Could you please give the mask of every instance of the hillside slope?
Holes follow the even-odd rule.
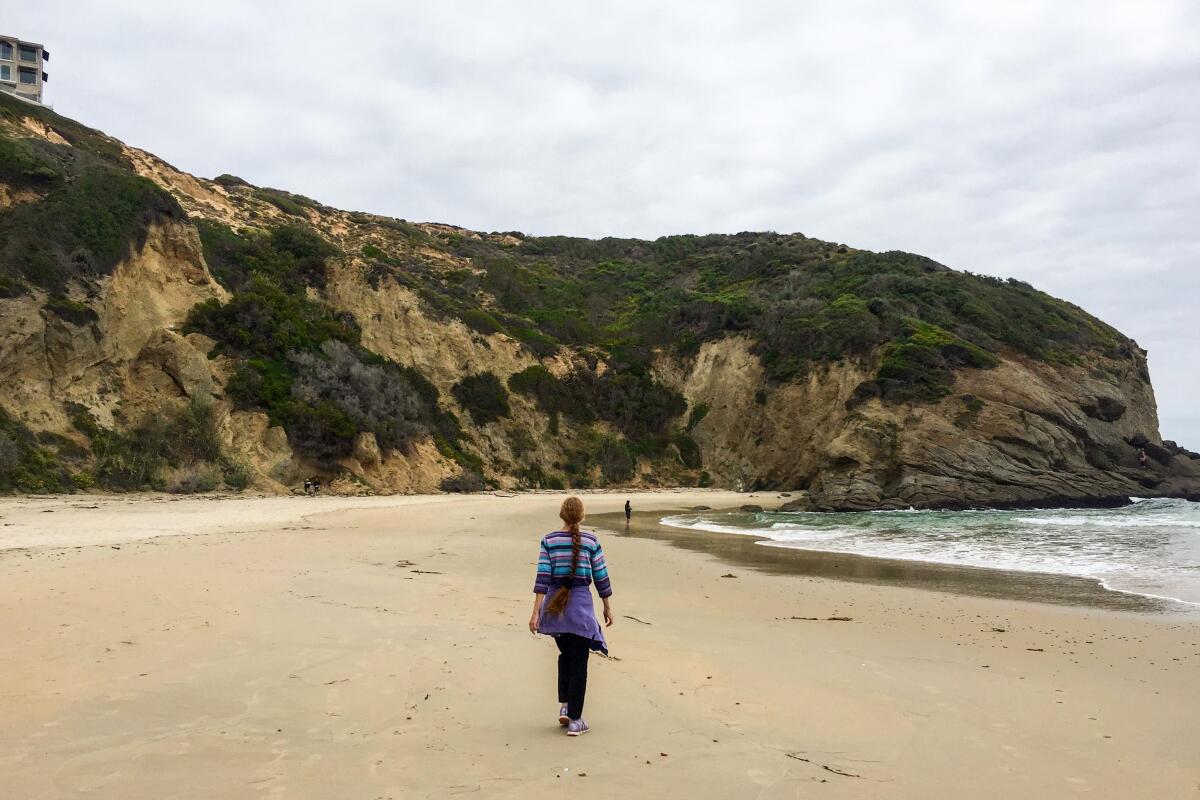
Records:
[[[1144,353],[1135,343],[1085,312],[1022,283],[965,274],[912,254],[867,252],[794,234],[760,233],[595,240],[477,232],[336,209],[227,175],[205,181],[54,113],[0,97],[0,489],[41,490],[242,487],[284,491],[317,474],[343,492],[624,485],[708,485],[792,490],[797,508],[853,508],[1111,501],[1126,496],[1200,492],[1200,460],[1161,438]]]

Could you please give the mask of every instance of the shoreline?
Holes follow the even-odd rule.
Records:
[[[179,536],[205,535],[230,531],[308,529],[314,516],[454,503],[463,498],[493,497],[504,500],[526,497],[563,496],[563,492],[538,490],[528,492],[444,493],[420,495],[298,496],[228,494],[174,495],[166,492],[92,495],[33,495],[0,497],[0,554],[45,548],[73,549]],[[637,529],[627,532],[621,511],[590,515],[585,527],[597,523],[610,533],[664,541],[683,550],[713,554],[732,565],[750,567],[771,574],[813,576],[842,581],[905,587],[927,591],[1154,614],[1200,615],[1200,605],[1173,597],[1111,587],[1099,578],[1062,573],[985,567],[949,562],[784,546],[758,534],[681,528],[660,522],[666,516],[695,513],[695,508],[673,507],[651,512],[634,512]],[[92,526],[86,534],[73,530],[65,536],[44,534],[61,527],[44,514],[60,510],[115,510],[120,507],[171,512],[177,504],[214,503],[241,511],[222,521],[185,519],[180,526],[164,528],[161,514],[151,516],[149,533],[122,515],[115,532],[112,525]],[[583,497],[635,496],[660,498],[683,493],[732,500],[762,498],[723,490],[665,488],[639,492],[606,489],[573,491]],[[737,512],[741,504],[708,508],[715,513]],[[25,530],[25,540],[14,540],[13,526]]]
[[[1195,615],[1200,619],[1200,608],[1186,601],[1109,588],[1099,579],[1059,573],[1011,570],[915,559],[896,558],[778,545],[766,537],[728,532],[686,529],[663,524],[659,518],[675,513],[687,513],[688,509],[673,509],[667,514],[640,512],[633,514],[638,526],[626,530],[622,515],[608,514],[594,521],[610,534],[662,541],[682,550],[710,554],[728,565],[749,568],[772,575],[792,575],[986,598],[1132,612],[1140,614]]]
[[[0,783],[10,795],[31,800],[226,797],[444,797],[468,792],[496,798],[641,796],[702,798],[823,796],[866,800],[950,796],[1050,800],[1085,791],[1104,796],[1191,798],[1200,779],[1200,755],[1192,733],[1200,701],[1194,678],[1200,659],[1200,623],[1190,618],[988,597],[788,572],[750,537],[734,537],[770,568],[731,567],[718,554],[618,531],[600,534],[613,577],[616,626],[606,632],[613,657],[592,659],[587,707],[590,736],[568,740],[555,721],[554,644],[527,631],[538,539],[554,527],[562,493],[502,497],[478,495],[410,499],[393,507],[318,510],[304,498],[288,499],[289,522],[264,527],[234,504],[189,500],[63,509],[35,521],[64,529],[111,528],[138,511],[176,528],[182,534],[110,545],[33,548],[0,559],[0,634],[9,645],[1,654]],[[628,495],[649,518],[688,505],[735,506],[745,497],[730,492],[585,495],[591,526],[604,528]],[[707,532],[696,541],[726,541]]]

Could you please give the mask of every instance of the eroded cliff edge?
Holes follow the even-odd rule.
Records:
[[[875,254],[802,236],[769,234],[598,241],[491,234],[332,209],[305,197],[251,185],[232,176],[204,180],[47,111],[0,99],[0,474],[4,489],[254,487],[289,492],[308,476],[321,476],[341,491],[430,491],[438,488],[699,485],[793,490],[796,507],[821,509],[1111,502],[1126,496],[1193,495],[1200,491],[1200,459],[1161,437],[1144,352],[1133,342],[1085,313],[1022,284],[966,275],[910,254]],[[184,435],[198,438],[167,461],[145,461],[137,437]]]

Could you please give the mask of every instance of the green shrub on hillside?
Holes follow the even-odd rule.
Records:
[[[332,340],[323,343],[320,354],[298,353],[291,357],[296,373],[290,396],[303,404],[319,408],[326,403],[344,414],[358,431],[368,431],[374,434],[381,448],[408,451],[412,442],[427,432],[426,411],[421,394],[411,383],[401,368],[391,362],[363,363],[354,350],[343,342]]]
[[[27,293],[28,289],[24,283],[7,276],[0,275],[0,299],[8,299],[21,296]]]
[[[218,342],[218,352],[245,357],[254,357],[282,360],[291,352],[315,351],[323,342],[333,340],[357,346],[361,333],[351,315],[336,313],[323,304],[310,299],[304,293],[289,293],[263,274],[256,274],[224,304],[214,298],[197,305],[189,314],[185,327],[186,331],[203,333]]]
[[[459,403],[470,415],[476,424],[487,424],[509,416],[510,410],[507,391],[499,380],[493,373],[485,372],[466,376],[456,383],[452,388],[452,394]]]
[[[617,484],[629,481],[635,474],[636,456],[626,442],[619,437],[591,430],[585,433],[579,440],[576,446],[567,453],[567,462],[562,466],[571,478],[572,487],[587,488],[591,482],[589,475],[593,470],[598,470],[605,484]]]
[[[273,423],[284,427],[294,448],[325,461],[350,454],[355,436],[364,431],[374,433],[380,448],[407,452],[413,441],[428,432],[441,433],[454,455],[459,433],[436,408],[436,390],[413,371],[381,359],[370,359],[365,353],[337,340],[326,340],[316,353],[293,353],[284,361],[260,358],[244,360],[230,380],[226,391],[240,408],[264,408]]]
[[[308,217],[304,209],[308,208],[318,209],[322,206],[316,201],[306,197],[282,190],[264,187],[255,189],[254,196],[274,206],[288,215],[304,218]]]
[[[515,471],[515,475],[524,489],[534,489],[561,490],[567,488],[562,476],[547,472],[540,466],[535,465]]]
[[[668,442],[666,434],[669,423],[686,410],[686,403],[682,396],[651,378],[644,370],[630,367],[624,372],[612,369],[599,376],[587,371],[576,372],[566,380],[560,380],[543,367],[537,365],[510,376],[509,386],[515,392],[532,397],[543,412],[549,417],[552,432],[557,432],[559,415],[564,415],[576,423],[586,424],[598,419],[608,422],[627,437],[640,451],[649,454],[659,453]]]
[[[94,474],[96,482],[105,488],[123,491],[168,488],[167,469],[174,468],[181,470],[178,483],[172,487],[180,492],[189,486],[199,486],[207,483],[203,476],[220,473],[222,458],[215,408],[210,401],[193,400],[160,413],[150,413],[125,430],[103,428],[83,406],[72,405],[69,409],[74,427],[89,438],[95,459]],[[182,480],[189,473],[195,478]]]
[[[0,182],[15,188],[25,188],[37,191],[47,191],[62,183],[64,177],[59,167],[49,156],[43,154],[29,141],[0,137]]]
[[[444,479],[440,484],[440,488],[443,492],[456,493],[472,493],[486,490],[489,486],[479,473],[473,470],[464,470],[461,474]]]
[[[548,418],[550,433],[558,434],[560,414],[577,423],[586,424],[595,420],[595,412],[587,397],[583,396],[570,384],[559,379],[540,364],[532,366],[510,376],[508,383],[509,389],[513,392],[531,397]]]
[[[341,256],[341,251],[310,228],[300,224],[283,225],[268,231],[245,230],[236,232],[221,224],[207,220],[197,220],[195,224],[200,234],[206,260],[214,277],[227,289],[236,290],[246,285],[256,277],[264,277],[290,292],[299,292],[309,285],[324,287],[329,260]]]
[[[27,427],[0,410],[0,492],[47,493],[74,492],[76,487],[70,471],[54,453],[39,444]]]
[[[0,180],[14,179],[17,185],[34,188],[43,196],[39,200],[15,205],[0,215],[0,274],[60,293],[71,278],[90,278],[110,274],[115,266],[144,244],[150,225],[165,219],[185,219],[184,213],[172,196],[150,181],[85,151],[40,140],[11,140],[0,136]]]
[[[485,335],[497,333],[503,330],[501,324],[489,313],[481,309],[471,309],[463,312],[462,317],[463,322],[469,327],[474,330]]]
[[[84,153],[116,166],[126,169],[131,168],[121,143],[94,129],[89,128],[73,120],[62,116],[45,106],[33,106],[6,93],[0,93],[0,117],[17,122],[23,118],[32,118],[50,127],[55,133],[64,138],[74,151]]]
[[[217,176],[212,180],[216,183],[224,187],[229,188],[240,187],[244,186],[249,187],[250,185],[247,181],[235,175],[226,173]]]
[[[91,307],[86,304],[68,299],[60,295],[53,295],[43,304],[43,309],[66,321],[78,326],[83,326],[98,320],[98,315]]]
[[[913,320],[906,338],[890,343],[885,349],[875,380],[883,397],[895,401],[909,400],[928,401],[937,400],[949,393],[953,384],[953,371],[962,367],[989,368],[998,365],[998,359],[981,348],[963,340],[936,326]]]
[[[700,449],[697,443],[689,436],[685,434],[673,437],[672,442],[678,451],[681,464],[688,469],[699,469],[702,465],[702,458]]]

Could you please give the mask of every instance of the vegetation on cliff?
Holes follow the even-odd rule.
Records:
[[[17,491],[26,493],[69,492],[76,488],[76,483],[63,458],[54,449],[44,446],[27,427],[0,410],[0,491]]]
[[[513,234],[478,236],[461,233],[425,234],[422,246],[443,248],[468,261],[474,270],[446,270],[414,265],[411,260],[377,247],[365,253],[376,275],[386,274],[418,290],[436,312],[459,318],[477,330],[505,330],[542,356],[564,345],[608,351],[617,363],[643,370],[655,349],[664,348],[686,355],[705,342],[737,331],[752,336],[768,376],[777,383],[793,380],[819,364],[884,353],[874,385],[863,389],[891,401],[934,400],[948,393],[955,369],[991,367],[1005,348],[1056,363],[1078,363],[1089,351],[1129,355],[1131,345],[1125,337],[1074,306],[1019,282],[953,271],[929,259],[901,252],[874,253],[855,250],[796,234],[742,233],[734,235],[670,236],[651,241],[612,238],[595,240]],[[400,251],[411,245],[412,235],[396,242]]]
[[[432,433],[445,454],[473,468],[478,464],[460,449],[461,428],[454,415],[438,407],[438,390],[415,369],[394,363],[362,347],[358,325],[350,314],[334,312],[327,304],[309,296],[308,288],[324,286],[329,260],[340,252],[311,229],[298,224],[281,226],[268,231],[246,230],[237,233],[214,222],[198,225],[206,257],[215,276],[233,293],[228,301],[210,300],[193,308],[185,329],[206,334],[217,342],[216,354],[228,354],[240,362],[226,389],[241,408],[262,408],[275,424],[284,427],[294,448],[327,463],[349,454],[359,433],[372,432],[381,448],[407,452],[416,438]]]
[[[55,115],[55,130],[67,139],[66,145],[35,138],[0,137],[0,183],[39,195],[38,202],[20,203],[0,214],[0,274],[13,289],[28,284],[53,291],[62,291],[69,281],[104,276],[144,241],[150,224],[164,218],[186,218],[177,201],[167,192],[149,180],[134,174],[117,143],[80,125],[63,125]],[[31,110],[18,107],[25,104],[0,93],[0,120],[31,114],[52,115],[44,109]]]

